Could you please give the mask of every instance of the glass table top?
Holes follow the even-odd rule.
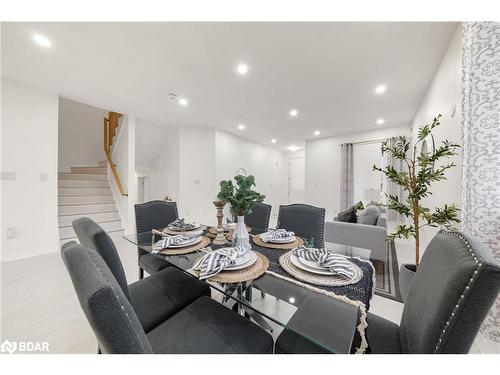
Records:
[[[257,279],[241,283],[223,284],[207,280],[202,281],[208,283],[212,289],[212,296],[221,300],[224,305],[251,319],[273,335],[276,340],[278,334],[282,331],[283,337],[287,336],[288,341],[295,342],[299,339],[303,345],[314,344],[327,352],[338,353],[350,353],[355,339],[359,316],[359,307],[311,290],[304,286],[273,274],[266,273]],[[199,278],[192,268],[196,261],[207,253],[199,250],[187,254],[169,255],[152,252],[152,244],[162,237],[152,232],[146,232],[137,234],[122,236],[128,241],[145,251],[165,260],[175,267],[193,277]],[[371,250],[329,243],[327,248],[331,248],[341,254],[364,258],[369,256]],[[250,240],[253,250],[269,256],[273,249],[264,249],[257,246]],[[274,250],[283,255],[284,250]],[[220,247],[209,244],[212,249]]]

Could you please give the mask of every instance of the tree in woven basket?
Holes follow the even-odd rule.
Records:
[[[237,186],[235,186],[231,180],[222,180],[220,183],[220,191],[217,196],[217,198],[231,205],[231,214],[238,216],[243,216],[252,212],[252,206],[254,202],[261,202],[264,200],[265,196],[253,190],[252,187],[255,186],[255,179],[253,175],[246,176],[240,175],[234,176]]]
[[[388,152],[395,158],[402,161],[406,170],[398,171],[392,166],[388,166],[382,169],[374,165],[373,170],[382,172],[388,179],[401,187],[407,196],[406,201],[400,201],[398,196],[386,194],[387,203],[382,205],[399,213],[407,218],[411,218],[411,224],[397,225],[395,232],[388,235],[388,239],[403,238],[408,239],[411,235],[415,240],[415,264],[418,269],[420,257],[419,247],[420,241],[420,230],[425,227],[436,227],[441,226],[451,229],[454,223],[459,223],[458,214],[459,210],[454,204],[437,207],[432,210],[421,205],[422,200],[432,194],[430,190],[432,183],[446,179],[445,171],[456,166],[453,162],[436,167],[436,163],[443,158],[447,158],[457,155],[456,150],[461,146],[445,140],[440,145],[430,152],[417,152],[418,148],[427,137],[432,136],[432,130],[440,124],[441,113],[432,122],[419,128],[416,142],[408,156],[411,146],[405,136],[398,137],[397,141],[393,147],[388,146],[387,142],[382,143],[382,154]]]

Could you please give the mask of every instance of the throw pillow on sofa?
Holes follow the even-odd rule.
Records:
[[[350,207],[349,209],[339,212],[337,216],[337,220],[341,222],[357,223],[356,207]]]
[[[362,211],[358,214],[357,219],[357,223],[369,225],[376,225],[377,223],[378,218],[380,215],[380,209],[376,206],[368,206]]]

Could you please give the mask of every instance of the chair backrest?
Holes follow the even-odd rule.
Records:
[[[178,219],[178,211],[176,202],[160,200],[154,200],[148,202],[137,204],[135,206],[136,228],[137,233],[149,232],[153,229],[161,230],[177,219]],[[139,256],[146,254],[146,251],[138,247],[138,252]]]
[[[413,281],[406,300],[400,326],[401,350],[406,353],[467,353],[485,317],[498,295],[500,288],[500,265],[486,249],[477,241],[459,232],[441,230],[432,240],[427,247]]]
[[[271,211],[272,206],[264,203],[256,202],[252,206],[252,212],[245,216],[245,224],[252,228],[252,233],[264,232],[268,230]]]
[[[129,354],[152,353],[152,348],[134,310],[105,262],[96,251],[87,248],[73,241],[62,246],[62,257],[70,276],[81,306],[92,329],[98,341],[99,347],[103,353],[120,354]]]
[[[91,219],[87,217],[83,217],[73,221],[72,226],[81,244],[85,247],[96,251],[102,258],[104,260],[122,289],[126,297],[130,300],[130,296],[128,288],[128,284],[122,264],[113,241],[112,240],[102,227],[101,227]]]
[[[304,204],[293,204],[289,205],[281,205],[279,208],[277,228],[281,228],[293,231],[299,236],[304,238],[306,240],[314,239],[314,247],[320,248],[324,248],[324,234],[325,210],[326,209]]]
[[[177,219],[178,219],[178,211],[176,202],[157,200],[147,202],[135,205],[136,227],[137,233],[149,232],[153,229],[161,230]]]

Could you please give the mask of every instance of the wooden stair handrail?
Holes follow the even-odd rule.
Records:
[[[104,150],[108,164],[110,167],[119,191],[122,196],[128,196],[128,195],[123,187],[122,183],[115,165],[112,160],[111,155],[111,146],[113,142],[113,138],[116,133],[116,128],[118,127],[121,114],[114,112],[109,112],[108,118],[104,118],[104,123],[103,121],[104,129]]]

